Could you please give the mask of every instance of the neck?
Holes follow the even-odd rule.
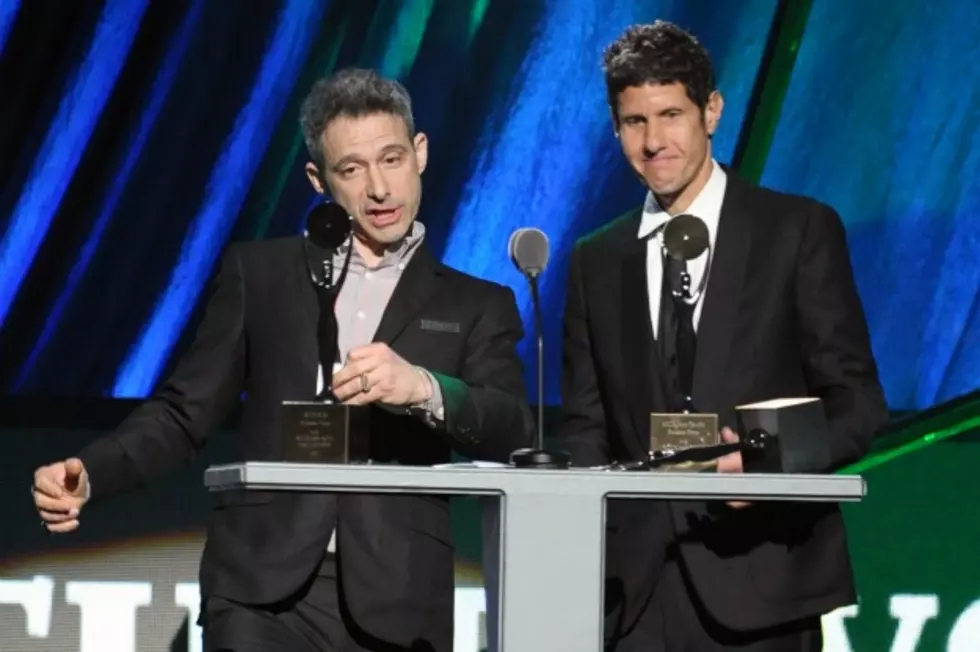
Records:
[[[387,249],[385,244],[376,242],[371,240],[364,235],[355,232],[353,240],[353,244],[357,252],[364,261],[367,268],[374,268],[381,262]]]
[[[691,181],[678,192],[667,195],[655,195],[658,202],[665,211],[672,216],[685,212],[704,188],[710,178],[713,171],[713,161],[709,152],[697,173]]]

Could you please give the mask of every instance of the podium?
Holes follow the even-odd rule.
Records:
[[[545,470],[449,465],[442,467],[414,467],[387,465],[325,465],[259,462],[214,466],[205,472],[205,486],[211,491],[244,490],[345,493],[394,493],[493,496],[500,498],[500,610],[497,634],[501,652],[526,652],[530,650],[560,650],[564,652],[597,652],[603,649],[603,599],[605,516],[605,498],[847,502],[860,500],[866,492],[861,476],[829,475],[678,473],[608,471],[587,469]]]

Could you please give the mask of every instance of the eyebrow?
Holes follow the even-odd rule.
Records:
[[[393,152],[405,153],[409,150],[403,145],[398,143],[385,146],[381,151],[382,155]]]
[[[331,167],[336,170],[337,170],[349,163],[360,163],[364,162],[364,158],[362,156],[355,154],[351,154],[342,158]],[[386,154],[394,152],[403,153],[407,152],[408,148],[401,144],[390,144],[382,148],[380,155],[383,156]]]

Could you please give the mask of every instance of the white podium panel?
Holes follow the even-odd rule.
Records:
[[[500,556],[498,641],[503,652],[553,651],[570,652],[598,652],[602,650],[605,508],[606,498],[848,502],[862,499],[866,485],[860,476],[820,475],[679,473],[488,468],[460,465],[440,468],[375,465],[326,465],[254,462],[215,466],[205,472],[205,484],[210,491],[245,490],[351,493],[409,493],[492,496],[500,497]]]

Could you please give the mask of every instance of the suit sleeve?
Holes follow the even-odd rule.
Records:
[[[192,458],[239,394],[244,383],[244,300],[242,268],[238,250],[233,246],[228,250],[213,281],[204,317],[189,348],[181,358],[174,372],[146,402],[131,413],[114,432],[93,442],[78,454],[89,475],[93,500],[142,486]]]
[[[606,420],[596,374],[581,271],[580,249],[576,247],[572,254],[566,293],[563,332],[562,413],[559,435],[562,445],[572,455],[572,463],[577,466],[603,465],[608,463],[608,450]]]
[[[811,393],[822,399],[831,431],[830,454],[832,469],[820,469],[828,472],[857,460],[867,453],[874,435],[888,422],[888,412],[871,347],[865,316],[857,291],[846,241],[845,229],[838,214],[828,207],[822,205],[808,217],[797,267],[796,296],[801,334],[801,351],[806,381]]]
[[[469,333],[458,378],[432,372],[438,382],[444,406],[445,428],[459,453],[471,459],[506,462],[514,450],[530,446],[534,439],[534,421],[527,403],[523,375],[523,366],[517,352],[517,346],[523,335],[523,327],[512,290],[500,288],[488,300],[474,328]]]

